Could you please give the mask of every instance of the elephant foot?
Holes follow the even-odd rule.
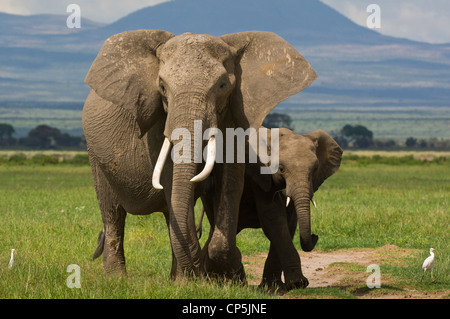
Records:
[[[208,252],[202,257],[202,273],[207,277],[225,281],[230,280],[234,283],[242,285],[246,285],[247,283],[244,267],[240,259],[230,259],[226,258],[222,259],[211,258]],[[239,255],[240,258],[240,252]]]
[[[281,295],[285,294],[288,290],[285,285],[281,280],[269,281],[265,279],[263,279],[259,285],[258,288],[264,291],[268,291],[268,292]]]
[[[236,284],[241,285],[246,285],[247,283],[245,272],[243,265],[237,269],[232,267],[224,267],[220,264],[216,264],[210,260],[206,262],[202,272],[205,276],[221,281],[231,281]]]
[[[111,275],[117,275],[122,276],[122,275],[126,276],[127,272],[126,273],[126,268],[125,263],[117,262],[106,262],[108,263],[104,263],[104,269],[106,274]]]
[[[307,278],[302,275],[301,277],[294,280],[287,280],[285,284],[286,288],[288,291],[294,289],[302,289],[306,288],[309,284],[309,282]]]
[[[117,250],[110,249],[110,246],[106,246],[103,253],[103,263],[104,269],[107,274],[113,274],[126,275],[126,268],[125,257],[121,250],[117,251]]]
[[[267,278],[263,278],[262,282],[260,283],[259,288],[275,293],[283,294],[291,290],[296,289],[302,289],[306,288],[309,284],[308,279],[302,275],[295,278],[286,278],[284,283],[279,277],[275,277],[270,280]]]

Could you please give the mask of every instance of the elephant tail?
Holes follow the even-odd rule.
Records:
[[[92,260],[94,260],[100,256],[101,255],[102,255],[104,249],[105,235],[104,229],[102,229],[98,236],[97,245],[98,245],[93,255]]]

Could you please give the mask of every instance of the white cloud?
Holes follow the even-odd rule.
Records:
[[[23,15],[48,13],[46,14],[61,14],[65,15],[67,6],[72,3],[78,4],[80,6],[82,16],[95,21],[109,23],[114,21],[124,16],[142,8],[168,1],[169,0],[129,0],[125,1],[115,0],[99,0],[95,1],[89,0],[48,0],[44,1],[40,0],[0,0],[0,11],[13,14],[19,14]]]
[[[25,6],[21,3],[20,2],[22,1],[8,0],[0,0],[0,11],[3,12],[11,14],[18,14],[25,15],[32,14],[32,12]]]
[[[377,29],[378,32],[387,35],[434,43],[450,43],[450,18],[448,14],[450,10],[450,1],[446,0],[435,0],[431,1],[415,0],[400,0],[396,1],[388,0],[373,0],[369,1],[353,0],[320,0],[352,20],[359,25],[366,26],[366,20],[369,13],[365,12],[368,5],[374,3],[379,5],[381,9],[381,29]]]

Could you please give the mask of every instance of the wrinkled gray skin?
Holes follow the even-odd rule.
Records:
[[[237,128],[259,127],[267,114],[281,101],[307,87],[317,77],[309,64],[294,48],[277,35],[266,32],[245,32],[226,35],[219,38],[207,35],[187,34],[176,36],[164,31],[152,30],[122,32],[107,39],[90,69],[85,81],[92,89],[83,108],[83,127],[104,227],[99,237],[99,247],[93,257],[102,254],[105,271],[125,270],[123,239],[126,213],[145,214],[161,211],[166,215],[173,255],[173,277],[200,274],[200,247],[195,233],[194,216],[194,201],[202,192],[202,182],[193,184],[190,180],[203,169],[204,163],[184,163],[174,164],[169,156],[163,168],[160,179],[163,190],[152,188],[152,176],[164,139],[168,140],[173,147],[179,142],[171,136],[174,129],[183,127],[192,133],[191,154],[194,154],[194,120],[201,120],[203,132],[209,128]],[[239,204],[244,182],[244,164],[223,164],[215,163],[212,173],[221,184],[211,212],[216,222],[216,230],[211,236],[210,247],[216,247],[207,253],[202,270],[228,277],[245,277],[235,237],[237,226]]]
[[[280,128],[279,147],[279,169],[274,175],[260,174],[259,164],[247,164],[244,190],[241,198],[237,233],[246,228],[262,228],[265,234],[271,243],[269,252],[265,265],[261,285],[286,289],[303,288],[308,285],[308,280],[302,274],[300,258],[292,242],[298,220],[300,235],[300,241],[302,249],[308,252],[313,249],[318,239],[317,235],[311,234],[310,215],[310,202],[320,185],[339,168],[342,156],[342,149],[326,132],[319,130],[302,136],[284,128]],[[214,192],[214,184],[207,188],[207,193],[204,197],[206,212],[211,204],[208,199],[212,197],[210,193]],[[289,206],[286,207],[287,196],[291,198]],[[285,282],[280,278],[283,271]]]

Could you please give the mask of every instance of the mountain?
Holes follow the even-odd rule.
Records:
[[[80,32],[84,32],[104,26],[106,24],[96,22],[86,19],[82,19],[82,28],[68,28],[66,22],[68,16],[49,14],[29,15],[27,16],[8,14],[0,12],[0,47],[8,47],[47,48],[49,44],[57,44],[62,37],[75,34]]]
[[[359,107],[396,105],[447,106],[450,99],[450,45],[435,45],[386,36],[367,28],[358,25],[318,0],[174,0],[136,11],[110,24],[102,24],[82,18],[82,29],[68,29],[66,25],[67,15],[40,15],[22,16],[0,13],[0,102],[24,101],[29,110],[29,102],[53,102],[68,103],[79,111],[90,89],[83,81],[90,66],[106,38],[114,34],[128,30],[145,29],[162,29],[177,34],[187,32],[212,34],[218,36],[239,31],[258,30],[275,32],[292,44],[306,57],[318,74],[318,78],[309,88],[280,105],[288,110],[299,103],[318,106],[355,106]],[[19,105],[0,103],[0,113],[9,105]]]
[[[268,0],[173,0],[136,11],[104,27],[72,35],[72,41],[77,41],[97,39],[100,43],[111,35],[128,30],[147,29],[161,29],[177,34],[188,32],[197,33],[205,33],[217,36],[230,33],[253,30],[268,31],[275,32],[296,46],[301,46],[347,44],[372,45],[401,44],[413,44],[413,41],[385,36],[379,33],[356,24],[332,8],[317,0],[282,0],[278,1]]]
[[[377,44],[396,41],[366,28],[360,27],[333,9],[317,0],[285,0],[281,1],[265,0],[177,0],[164,3],[137,11],[109,25],[104,28],[105,34],[113,34],[128,29],[163,29],[176,34],[187,32],[212,34],[217,36],[229,33],[252,30],[271,31],[280,35],[296,45],[329,44],[344,43]]]
[[[67,16],[50,14],[26,15],[17,15],[4,13],[0,12],[0,36],[18,36],[20,37],[30,35],[45,35],[68,34],[72,32],[80,32],[82,29],[69,29],[66,24]],[[86,19],[83,19],[83,25],[82,23],[83,30],[87,30],[97,28],[105,25],[104,23],[100,23]]]

